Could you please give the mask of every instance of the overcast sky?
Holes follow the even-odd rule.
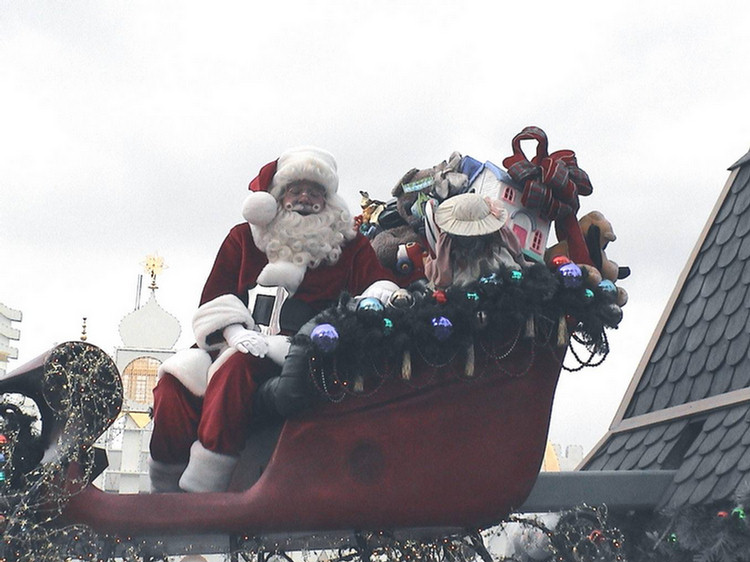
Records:
[[[80,337],[81,317],[87,317],[89,341],[111,353],[120,342],[117,325],[134,307],[137,279],[146,255],[157,251],[169,266],[159,277],[159,303],[181,321],[183,330],[178,347],[191,344],[190,319],[219,244],[231,226],[242,220],[240,210],[249,181],[261,166],[292,145],[315,144],[331,150],[339,161],[342,193],[356,210],[361,189],[383,199],[407,169],[435,165],[455,151],[498,163],[511,152],[510,139],[527,124],[545,129],[552,150],[572,148],[594,184],[594,194],[582,200],[582,212],[599,209],[613,222],[619,240],[609,248],[610,258],[632,268],[632,276],[621,283],[631,295],[620,330],[611,334],[612,354],[601,367],[561,377],[550,434],[553,441],[590,447],[605,433],[686,261],[728,176],[726,169],[749,149],[750,11],[746,2],[513,2],[355,1],[239,2],[1,2],[0,7],[0,302],[23,313],[17,367],[59,342]]]

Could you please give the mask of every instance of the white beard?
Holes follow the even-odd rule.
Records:
[[[316,214],[304,215],[291,211],[287,211],[280,207],[277,215],[267,227],[263,228],[253,226],[254,241],[259,249],[265,253],[270,263],[288,262],[298,267],[315,268],[323,263],[335,264],[340,257],[343,246],[356,235],[350,215],[343,202],[334,201],[338,198],[334,195],[322,211]]]

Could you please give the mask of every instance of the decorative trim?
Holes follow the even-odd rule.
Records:
[[[682,418],[710,412],[719,409],[750,402],[750,388],[744,388],[738,390],[672,407],[622,420],[617,426],[611,429],[611,434],[615,434],[658,424]]]

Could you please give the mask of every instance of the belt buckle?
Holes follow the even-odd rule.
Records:
[[[284,303],[289,296],[289,292],[286,288],[279,286],[267,286],[257,285],[248,291],[248,307],[257,326],[262,334],[267,335],[278,335],[281,331],[280,320],[281,310]]]

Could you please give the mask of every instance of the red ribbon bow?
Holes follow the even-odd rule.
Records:
[[[556,229],[559,240],[568,240],[570,256],[577,263],[592,263],[575,217],[580,206],[579,195],[586,196],[591,194],[593,190],[589,177],[578,165],[573,150],[561,150],[548,154],[548,138],[543,130],[537,127],[530,126],[525,128],[512,139],[513,154],[503,160],[503,164],[511,178],[523,186],[521,201],[524,206],[540,210],[541,214],[550,220],[556,221]],[[520,147],[522,140],[533,140],[537,142],[536,154],[530,162]]]
[[[527,207],[540,209],[541,213],[551,220],[561,218],[571,213],[575,214],[579,208],[578,195],[591,195],[593,189],[588,176],[577,164],[575,153],[571,150],[560,150],[548,155],[548,139],[543,130],[537,127],[525,127],[512,141],[513,155],[504,159],[503,163],[512,179],[524,186],[521,202]],[[529,161],[520,147],[523,140],[537,140],[536,156]]]

